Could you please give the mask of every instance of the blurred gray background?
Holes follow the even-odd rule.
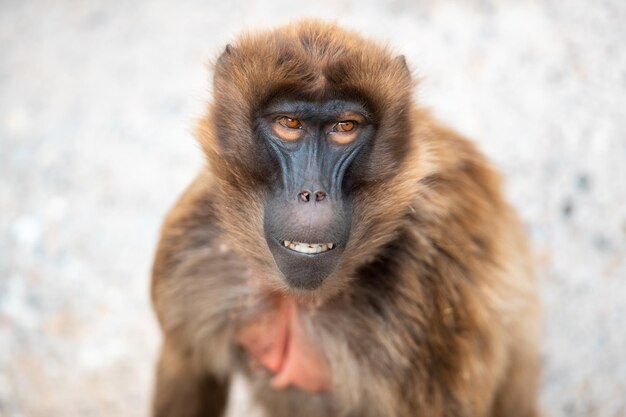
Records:
[[[432,107],[438,117],[474,139],[506,175],[507,193],[519,210],[534,242],[545,310],[542,404],[550,416],[626,416],[626,1],[514,1],[312,1],[305,5],[289,1],[16,1],[0,0],[0,416],[146,416],[159,335],[148,299],[149,270],[162,217],[204,161],[189,131],[210,97],[210,61],[242,30],[270,27],[299,17],[319,15],[391,44],[423,79],[417,94],[422,104]]]

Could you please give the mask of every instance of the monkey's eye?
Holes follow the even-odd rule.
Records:
[[[275,134],[281,139],[287,141],[294,141],[299,139],[304,133],[304,127],[301,121],[298,119],[286,116],[281,116],[276,118],[274,122],[272,127]]]
[[[334,125],[334,130],[340,132],[348,132],[354,130],[356,126],[356,122],[352,121],[341,121],[343,122],[339,122]]]
[[[278,123],[282,126],[291,129],[298,129],[302,127],[300,120],[284,116],[281,117],[277,119]]]
[[[339,144],[346,144],[351,142],[358,137],[358,122],[351,120],[344,120],[336,123],[332,125],[328,133],[331,139],[335,142]]]

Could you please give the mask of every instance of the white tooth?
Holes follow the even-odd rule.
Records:
[[[297,242],[285,240],[283,242],[284,246],[295,251],[302,253],[310,254],[314,254],[324,252],[331,249],[336,245],[333,243],[309,243]]]

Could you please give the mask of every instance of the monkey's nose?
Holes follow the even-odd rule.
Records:
[[[308,202],[311,200],[312,196],[312,192],[308,190],[302,190],[298,195],[299,199],[304,202]],[[321,201],[325,199],[327,195],[328,194],[324,191],[319,190],[321,191],[316,191],[314,194],[315,201]]]
[[[325,199],[327,194],[323,191],[318,191],[315,193],[316,199],[316,201],[321,201]]]

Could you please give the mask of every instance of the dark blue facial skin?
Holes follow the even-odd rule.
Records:
[[[278,267],[283,274],[288,285],[296,289],[314,290],[321,286],[324,280],[336,267],[349,238],[351,222],[351,203],[343,188],[344,176],[357,155],[373,137],[375,130],[370,115],[362,105],[354,102],[339,100],[320,102],[296,101],[280,101],[269,106],[257,119],[258,133],[277,163],[280,173],[270,187],[272,191],[265,206],[264,223],[265,237]],[[285,246],[284,241],[318,244],[332,243],[333,248],[319,253],[307,254],[296,251]],[[286,118],[300,123],[294,130],[279,123]],[[354,127],[348,133],[337,130],[346,124]]]

